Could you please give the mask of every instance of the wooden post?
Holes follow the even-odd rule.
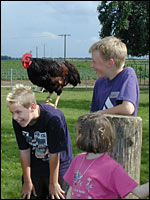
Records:
[[[139,117],[131,116],[115,115],[105,114],[105,115],[110,121],[112,125],[115,135],[115,141],[113,150],[109,153],[109,155],[122,165],[130,177],[132,177],[139,185],[140,183],[140,175],[141,157],[142,137],[142,119]],[[125,198],[128,199],[138,199],[135,195],[131,194],[130,194]]]

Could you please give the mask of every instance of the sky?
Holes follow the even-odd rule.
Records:
[[[1,55],[5,55],[13,57],[22,57],[23,53],[31,52],[33,57],[53,57],[51,58],[60,57],[64,57],[64,36],[58,36],[66,34],[71,36],[66,36],[66,57],[69,58],[74,57],[74,58],[78,57],[82,58],[87,57],[91,57],[90,53],[88,52],[91,45],[99,40],[99,33],[101,26],[98,17],[97,7],[100,3],[100,1],[1,1]]]

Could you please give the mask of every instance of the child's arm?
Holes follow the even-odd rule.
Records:
[[[34,195],[36,196],[35,190],[31,179],[30,161],[31,157],[30,159],[30,148],[25,150],[20,150],[20,157],[21,163],[23,174],[24,183],[22,187],[21,194],[22,198],[24,199],[26,197],[28,198],[26,199],[30,199],[31,192],[33,191]]]
[[[59,177],[59,173],[60,161],[60,153],[56,153],[54,154],[50,154],[49,166],[50,170],[50,174],[49,187],[49,191],[51,195],[51,198],[54,199],[56,198],[59,199],[61,198],[64,199],[64,195],[63,194],[65,193],[62,189],[58,181]]]
[[[149,196],[149,183],[145,183],[147,184],[139,185],[134,189],[133,188],[132,193],[136,195],[138,197],[142,199],[143,199],[148,196]]]
[[[106,110],[101,110],[97,111],[98,113],[105,114],[113,114],[128,115],[132,115],[135,109],[133,104],[131,102],[127,101],[123,101],[122,104],[120,104],[111,108],[105,109]]]
[[[67,192],[66,199],[71,199],[71,197],[72,187],[70,185],[69,188]]]

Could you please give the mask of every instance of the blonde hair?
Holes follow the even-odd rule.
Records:
[[[6,98],[7,105],[9,106],[9,104],[19,103],[26,108],[29,108],[32,103],[36,104],[35,94],[31,91],[31,87],[29,86],[25,86],[22,84],[16,84],[15,87],[14,87],[12,92],[8,93],[7,97]]]
[[[79,117],[77,123],[76,122],[77,136],[76,145],[80,150],[92,153],[102,153],[110,151],[113,147],[114,143],[114,134],[111,123],[110,122],[107,117],[101,114],[89,113]]]
[[[89,53],[91,53],[96,50],[99,50],[99,52],[102,57],[105,61],[108,61],[109,59],[113,59],[117,68],[118,68],[122,67],[125,63],[125,60],[127,56],[127,48],[126,46],[120,39],[113,36],[108,36],[97,42],[92,45],[89,50]]]

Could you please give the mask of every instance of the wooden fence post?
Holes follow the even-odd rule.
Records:
[[[130,116],[117,115],[105,114],[105,115],[110,121],[112,125],[115,135],[115,141],[113,150],[108,154],[111,156],[124,167],[130,177],[131,176],[139,185],[140,183],[140,175],[141,157],[142,137],[142,120],[140,117]],[[135,195],[131,194],[130,194],[125,198],[128,199],[138,199]]]

